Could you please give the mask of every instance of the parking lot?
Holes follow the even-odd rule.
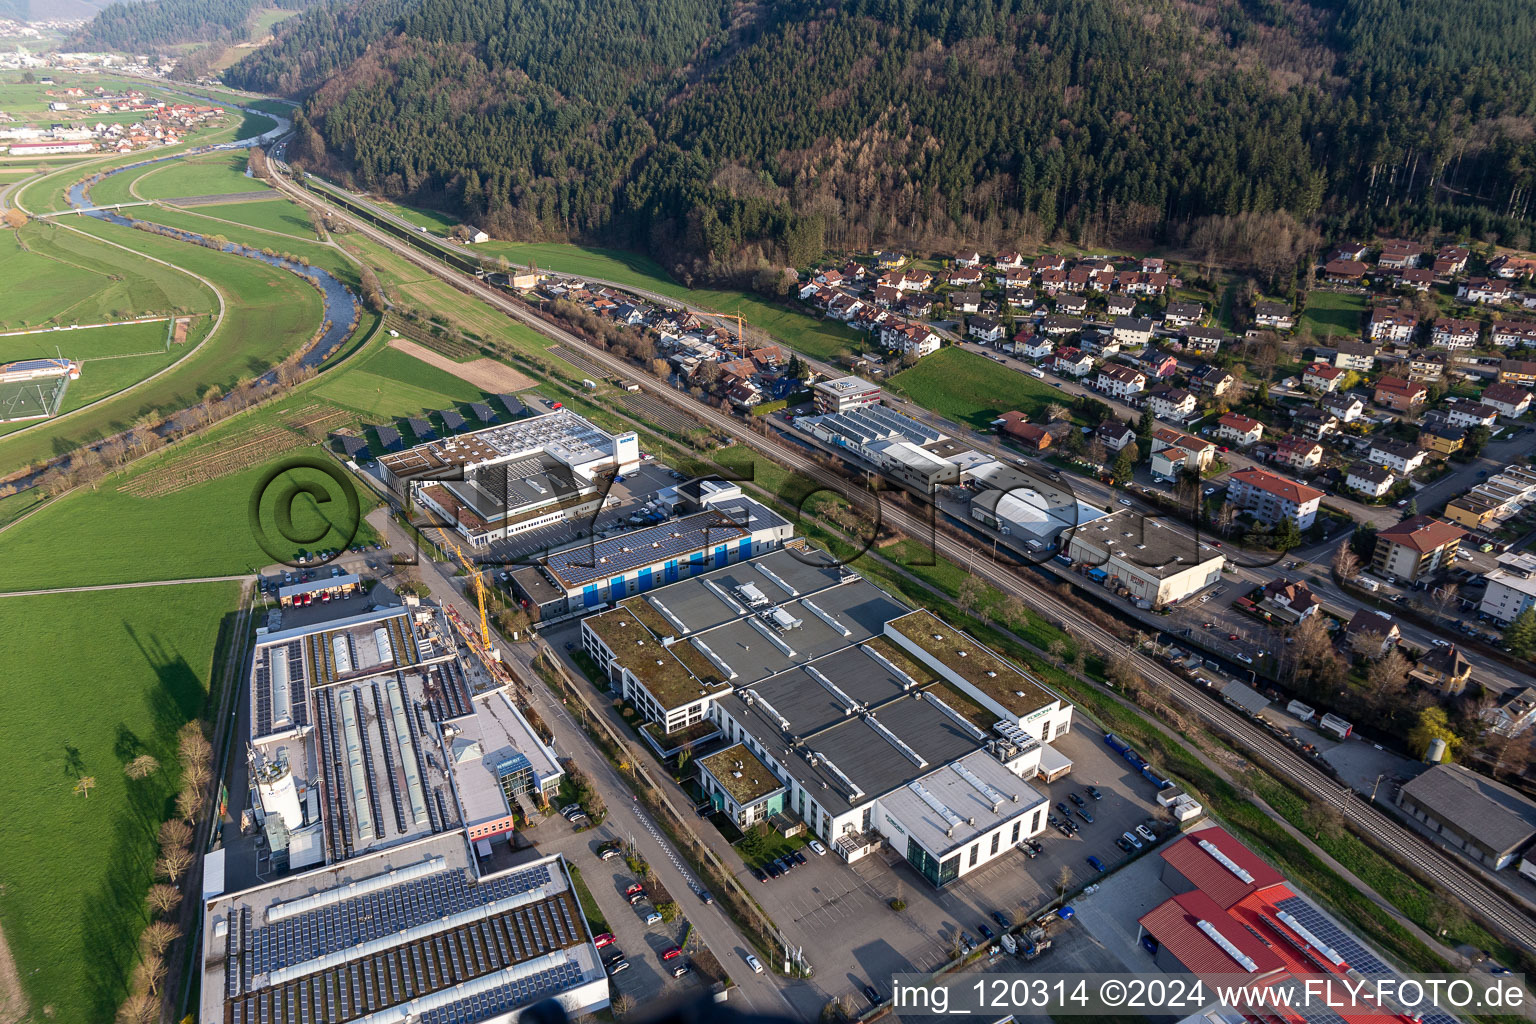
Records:
[[[1016,850],[938,892],[894,851],[885,848],[849,866],[834,854],[820,857],[807,853],[807,864],[793,869],[787,876],[759,884],[745,865],[737,874],[791,941],[801,943],[816,972],[814,980],[832,996],[845,995],[862,1008],[865,983],[885,991],[891,974],[929,970],[952,959],[962,938],[980,941],[982,924],[997,932],[994,910],[1021,922],[1054,900],[1064,872],[1069,891],[1100,879],[1100,873],[1086,862],[1096,855],[1111,872],[1131,857],[1115,847],[1115,838],[1139,825],[1152,824],[1160,838],[1174,832],[1174,825],[1155,803],[1155,787],[1102,742],[1102,732],[1081,718],[1072,731],[1052,744],[1074,761],[1073,771],[1053,784],[1035,783],[1053,804],[1078,792],[1094,820],[1091,824],[1075,814],[1080,831],[1070,839],[1049,828],[1037,838],[1044,851],[1033,859]],[[889,901],[898,896],[908,904],[903,912],[890,910]],[[1083,794],[1087,785],[1097,786],[1103,798],[1095,801]]]

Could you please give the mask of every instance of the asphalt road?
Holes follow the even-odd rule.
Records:
[[[1527,949],[1536,950],[1536,922],[1505,898],[1488,887],[1458,862],[1348,791],[1341,793],[1337,784],[1313,765],[1224,706],[1213,702],[1154,660],[1135,653],[1138,667],[1149,681],[1164,688],[1170,698],[1218,730],[1242,740],[1274,773],[1289,778],[1309,793],[1339,799],[1340,812],[1359,829],[1370,834],[1428,876],[1440,878],[1440,884],[1473,913]],[[781,440],[743,430],[739,421],[632,371],[630,366],[602,351],[585,349],[594,362],[633,380],[651,394],[688,409],[693,415],[772,459],[834,490],[842,490],[844,478],[827,471]],[[985,560],[976,560],[972,572],[1001,592],[1014,595],[1056,621],[1075,622],[1074,633],[1105,653],[1125,651],[1124,639],[1083,621],[1066,605],[1026,575]],[[338,211],[339,215],[392,251],[564,344],[581,344],[572,335],[542,320],[478,280],[436,263],[392,236]],[[958,563],[970,562],[973,552],[954,539],[940,533],[938,543],[942,555]],[[885,514],[895,527],[916,536],[923,536],[924,525],[902,510],[887,508]],[[278,179],[278,187],[289,192],[298,191],[291,183]]]

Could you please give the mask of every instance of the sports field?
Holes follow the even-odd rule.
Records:
[[[1033,421],[1041,421],[1046,405],[1064,400],[1061,391],[1021,372],[1009,369],[980,355],[954,347],[945,347],[890,379],[887,386],[917,403],[950,419],[983,430],[989,429],[990,422],[1010,410],[1021,410]]]
[[[27,381],[0,382],[0,431],[56,414],[61,405],[68,381],[61,376]]]
[[[270,189],[261,179],[246,176],[247,154],[242,151],[228,151],[170,161],[139,177],[133,189],[142,199],[158,199],[263,191]]]
[[[0,887],[0,921],[37,1020],[99,1022],[112,1020],[134,960],[137,934],[146,922],[143,896],[152,881],[158,823],[169,816],[176,787],[175,730],[203,712],[220,620],[237,603],[237,584],[223,583],[134,591],[81,593],[0,600],[0,659],[8,668],[0,677],[0,742],[7,749],[5,783],[0,789],[0,862],[4,867],[4,885]],[[163,767],[144,781],[129,781],[123,764],[143,752],[156,757]],[[96,780],[86,797],[73,792],[82,775]]]
[[[133,253],[105,247],[67,229],[35,221],[19,231],[0,230],[0,284],[7,298],[0,306],[0,330],[60,324],[108,322],[177,311],[200,312],[214,309],[217,301],[199,281],[172,268],[136,258]]]

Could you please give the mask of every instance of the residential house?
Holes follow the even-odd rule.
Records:
[[[1008,285],[1005,289],[1004,296],[1009,305],[1022,310],[1030,310],[1035,307],[1037,300],[1036,292],[1031,288]]]
[[[932,315],[934,300],[930,294],[921,292],[907,293],[901,304],[902,312],[912,318],[925,320]]]
[[[1149,318],[1123,315],[1115,317],[1112,328],[1112,336],[1123,345],[1132,346],[1143,346],[1149,344],[1153,336],[1153,321]]]
[[[1375,362],[1380,350],[1379,346],[1367,342],[1347,339],[1338,342],[1334,358],[1334,365],[1338,368],[1366,373],[1374,369]]]
[[[1097,388],[1121,399],[1127,398],[1144,390],[1147,383],[1146,377],[1142,372],[1121,364],[1110,363],[1100,366],[1096,383]]]
[[[1379,307],[1373,307],[1367,324],[1366,336],[1372,340],[1390,342],[1402,342],[1410,339],[1417,327],[1417,318],[1411,313],[1395,307]]]
[[[1492,341],[1495,345],[1512,346],[1536,347],[1536,322],[1518,321],[1495,321],[1491,326]]]
[[[1042,290],[1051,295],[1057,295],[1066,289],[1068,273],[1063,269],[1046,269],[1038,272],[1040,286]]]
[[[1346,640],[1353,652],[1373,659],[1381,657],[1401,640],[1401,630],[1393,616],[1375,609],[1364,608],[1355,613],[1345,630]]]
[[[980,284],[983,276],[981,268],[975,265],[967,267],[958,267],[949,271],[946,277],[946,283],[953,287],[964,288]]]
[[[1506,737],[1518,737],[1536,723],[1536,687],[1526,686],[1521,689],[1508,691],[1498,698],[1498,704],[1483,711],[1481,717],[1493,733]]]
[[[1371,498],[1380,499],[1390,491],[1394,481],[1393,473],[1381,467],[1362,462],[1352,464],[1348,469],[1345,480],[1345,487]]]
[[[1247,467],[1231,473],[1227,494],[1228,501],[1263,521],[1273,523],[1288,519],[1302,530],[1309,529],[1315,520],[1323,492],[1309,486],[1262,469]]]
[[[1083,350],[1101,358],[1109,358],[1119,354],[1121,350],[1121,343],[1112,333],[1104,334],[1094,331],[1083,333],[1079,343]]]
[[[1302,380],[1303,385],[1314,389],[1320,392],[1330,393],[1338,389],[1347,373],[1352,372],[1337,368],[1321,362],[1316,362],[1309,365],[1304,372]]]
[[[1443,696],[1455,696],[1464,692],[1471,678],[1471,665],[1455,644],[1444,646],[1435,646],[1424,652],[1409,673],[1409,679]]]
[[[933,278],[931,273],[925,270],[915,269],[907,271],[887,274],[880,279],[879,283],[886,285],[904,293],[920,292],[931,286]]]
[[[1092,356],[1075,347],[1068,346],[1060,349],[1056,352],[1052,360],[1051,366],[1054,372],[1061,374],[1079,378],[1091,373],[1094,367],[1094,360]]]
[[[1399,476],[1409,476],[1422,465],[1427,455],[1425,451],[1412,442],[1388,439],[1372,440],[1368,454],[1368,458],[1371,463],[1380,465],[1391,470]]]
[[[1449,426],[1471,428],[1480,426],[1492,428],[1496,423],[1499,410],[1492,405],[1469,402],[1458,402],[1446,410],[1446,421]]]
[[[1507,280],[1498,278],[1471,277],[1457,286],[1457,297],[1475,304],[1499,304],[1510,301],[1514,293]]]
[[[957,290],[948,294],[947,301],[951,308],[960,313],[975,313],[979,311],[982,303],[982,296],[980,291],[974,290]]]
[[[979,267],[982,262],[981,254],[975,250],[966,250],[958,253],[952,258],[956,267],[969,268]]]
[[[981,316],[975,316],[970,318],[967,324],[967,333],[981,342],[991,344],[1001,341],[1006,335],[1006,328],[999,322],[989,317]]]
[[[1494,259],[1489,265],[1489,272],[1500,279],[1511,280],[1536,274],[1536,258],[1511,254],[1505,254]]]
[[[1158,349],[1150,347],[1138,355],[1130,357],[1142,371],[1150,377],[1161,379],[1173,375],[1177,370],[1177,360],[1173,355]]]
[[[1000,269],[1021,269],[1025,267],[1025,262],[1020,253],[1010,250],[1006,250],[997,254],[994,265]]]
[[[1038,274],[1050,271],[1065,271],[1067,263],[1064,256],[1056,255],[1042,255],[1037,258],[1032,266],[1033,271]]]
[[[1328,282],[1338,284],[1356,285],[1361,284],[1369,268],[1363,263],[1357,260],[1331,260],[1324,266],[1324,276]]]
[[[860,298],[844,293],[837,293],[827,305],[826,310],[827,316],[845,322],[851,321],[866,305]]]
[[[1143,257],[1140,262],[1139,268],[1142,273],[1155,273],[1160,274],[1165,272],[1166,268],[1165,260],[1163,258],[1149,257]]]
[[[1470,256],[1470,250],[1465,247],[1452,244],[1441,245],[1436,255],[1433,265],[1433,271],[1438,278],[1447,278],[1465,272]]]
[[[1458,526],[1424,515],[1418,515],[1404,520],[1377,533],[1371,564],[1372,570],[1381,576],[1392,576],[1405,581],[1416,580],[1440,568],[1450,566],[1467,531]]]
[[[1417,440],[1418,444],[1427,450],[1431,456],[1443,458],[1459,450],[1464,445],[1466,438],[1466,429],[1445,426],[1422,428]]]
[[[1288,330],[1294,328],[1296,321],[1294,312],[1291,306],[1283,303],[1260,301],[1255,304],[1254,322],[1257,326],[1281,330]]]
[[[1261,608],[1278,616],[1288,623],[1293,623],[1318,613],[1323,605],[1305,581],[1279,577],[1265,584],[1259,604]]]
[[[1420,244],[1403,240],[1388,240],[1382,244],[1382,250],[1377,260],[1377,266],[1389,269],[1401,269],[1417,267],[1424,250]]]
[[[1185,350],[1205,355],[1212,355],[1218,351],[1228,336],[1220,328],[1190,327],[1183,331],[1183,343]]]
[[[888,309],[898,305],[902,298],[903,293],[896,288],[885,284],[875,286],[871,294],[871,300],[875,305]]]
[[[1421,383],[1390,376],[1384,376],[1378,380],[1374,388],[1373,397],[1374,402],[1398,412],[1411,414],[1424,404],[1427,397],[1427,388]]]
[[[1290,433],[1281,439],[1276,446],[1275,462],[1298,472],[1305,472],[1313,470],[1320,466],[1323,455],[1323,447],[1315,440]]]
[[[1136,303],[1134,298],[1122,295],[1111,295],[1106,302],[1106,309],[1108,316],[1117,317],[1123,316],[1128,317],[1134,314]]]
[[[1480,330],[1480,324],[1477,320],[1443,317],[1435,320],[1432,325],[1430,342],[1432,346],[1450,349],[1469,349],[1477,346]]]
[[[1420,268],[1414,269],[1405,269],[1398,272],[1396,276],[1400,287],[1411,289],[1418,292],[1425,293],[1435,284],[1436,276],[1432,270]]]
[[[1021,329],[1015,336],[1012,343],[1014,355],[1037,361],[1044,359],[1052,354],[1055,342],[1047,336],[1035,332],[1032,327],[1027,329]]]
[[[1164,272],[1122,271],[1114,275],[1113,287],[1125,295],[1156,296],[1163,294],[1169,285],[1171,278]]]
[[[1212,364],[1204,364],[1192,371],[1190,377],[1191,385],[1200,391],[1208,393],[1214,397],[1220,397],[1236,386],[1238,382],[1236,377],[1228,371]]]
[[[1044,451],[1053,444],[1053,431],[1047,426],[1030,423],[1022,423],[1009,430],[1010,435],[1020,442],[1026,449],[1037,452]]]
[[[1083,322],[1080,318],[1059,314],[1054,314],[1044,317],[1039,328],[1046,334],[1060,336],[1078,333],[1083,330]]]
[[[1522,415],[1530,408],[1532,397],[1531,390],[1507,384],[1494,383],[1487,386],[1479,397],[1479,402],[1497,410],[1500,415],[1512,418],[1516,418]]]
[[[1443,379],[1446,368],[1446,358],[1426,351],[1412,354],[1407,361],[1407,376],[1410,381],[1433,381]]]
[[[1064,294],[1057,298],[1055,306],[1057,312],[1078,316],[1082,316],[1087,313],[1089,305],[1088,300],[1085,296],[1078,294]]]
[[[1152,441],[1152,450],[1154,454],[1173,448],[1179,448],[1184,454],[1182,460],[1183,468],[1199,474],[1209,468],[1216,454],[1216,447],[1212,442],[1169,427],[1159,427],[1154,431]]]
[[[1528,552],[1511,552],[1498,555],[1498,567],[1484,574],[1487,586],[1479,608],[1479,613],[1505,626],[1528,609],[1536,605],[1536,555]]]
[[[1513,384],[1529,387],[1536,385],[1536,362],[1506,359],[1501,361],[1498,376],[1498,382]]]
[[[880,269],[893,269],[901,267],[906,261],[906,256],[898,252],[878,251],[874,253],[874,265]]]
[[[1164,312],[1163,321],[1164,327],[1181,328],[1196,325],[1203,320],[1205,312],[1202,304],[1185,302],[1169,302]]]
[[[885,325],[881,328],[880,337],[885,347],[894,351],[900,351],[904,357],[921,358],[938,350],[940,346],[940,339],[938,335],[922,324],[904,321]]]
[[[1258,443],[1263,438],[1263,424],[1260,420],[1230,412],[1221,416],[1217,423],[1215,431],[1216,436],[1241,446],[1247,446]]]
[[[1083,266],[1075,266],[1067,272],[1063,290],[1069,293],[1083,293],[1093,286],[1094,279],[1091,269]]]
[[[1319,440],[1338,431],[1338,418],[1331,412],[1318,407],[1304,406],[1294,410],[1291,419],[1291,432],[1299,436]]]
[[[1107,419],[1099,424],[1095,432],[1095,437],[1110,451],[1117,453],[1138,441],[1136,431],[1126,422],[1116,419]]]
[[[1342,242],[1331,250],[1327,256],[1327,262],[1340,261],[1363,261],[1367,253],[1367,246],[1357,242]]]
[[[1341,422],[1346,424],[1355,422],[1363,415],[1365,406],[1360,397],[1352,393],[1334,393],[1323,398],[1322,408],[1336,417]]]
[[[1147,406],[1158,419],[1183,423],[1195,414],[1197,407],[1195,396],[1184,388],[1173,388],[1167,385],[1158,385],[1149,391],[1147,397]]]

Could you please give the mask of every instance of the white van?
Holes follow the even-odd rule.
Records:
[[[1030,368],[1027,372],[1032,376],[1041,379],[1045,379],[1045,372],[1038,368]]]
[[[1380,590],[1380,584],[1375,580],[1369,577],[1361,576],[1359,580],[1360,585],[1369,591],[1374,592]]]

